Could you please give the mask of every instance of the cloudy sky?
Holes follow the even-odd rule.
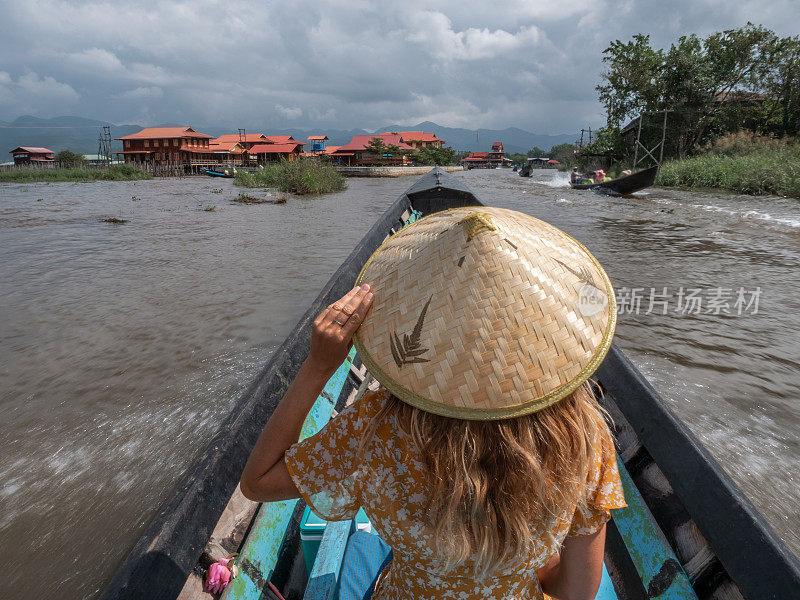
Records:
[[[569,133],[586,125],[599,126],[605,121],[594,90],[602,70],[601,53],[611,39],[626,39],[638,32],[650,34],[657,45],[666,45],[684,33],[704,34],[754,21],[787,36],[800,32],[800,0],[677,0],[584,0],[493,2],[489,0],[364,2],[356,0],[259,2],[160,1],[68,2],[24,0],[0,0],[0,121],[26,114],[48,117],[69,114],[123,123],[240,126],[362,128],[371,130],[390,123],[409,124],[430,120],[444,126],[498,128],[515,126],[538,133]]]

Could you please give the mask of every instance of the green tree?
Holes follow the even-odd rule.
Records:
[[[388,154],[392,157],[402,157],[410,155],[414,152],[410,149],[401,149],[398,145],[394,144],[389,144],[386,148],[386,154]]]
[[[619,127],[610,126],[609,127],[601,128],[593,132],[594,136],[592,143],[585,148],[584,152],[589,154],[602,155],[610,157],[620,157],[624,152],[624,146]]]
[[[54,160],[55,162],[64,167],[78,167],[83,165],[85,161],[84,155],[80,153],[74,153],[68,150],[62,150],[55,155]]]
[[[652,48],[648,35],[637,35],[629,42],[613,41],[605,51],[603,60],[607,68],[597,89],[601,103],[606,107],[608,127],[617,127],[630,118],[646,112],[668,111],[669,130],[668,137],[676,154],[681,155],[716,136],[743,128],[751,128],[762,133],[771,132],[796,135],[800,102],[800,53],[797,38],[779,38],[770,30],[749,23],[744,27],[714,33],[704,38],[693,35],[683,36],[667,50]]]
[[[448,147],[437,148],[433,146],[426,146],[415,151],[412,155],[415,164],[422,165],[435,165],[444,166],[457,164],[459,159],[453,149]]]
[[[378,137],[373,137],[365,146],[365,150],[370,153],[376,155],[380,160],[388,151],[388,147],[383,139]]]
[[[563,164],[574,164],[576,161],[576,155],[578,148],[574,143],[564,143],[553,146],[549,154],[550,158],[558,161]]]
[[[776,39],[767,45],[766,52],[769,58],[754,77],[760,80],[765,94],[762,118],[767,125],[758,133],[773,133],[780,136],[800,134],[800,37]]]
[[[548,157],[551,151],[542,149],[535,145],[531,150],[528,151],[526,157],[529,158],[535,158]]]
[[[603,62],[608,66],[602,77],[604,82],[596,87],[599,94],[599,99],[606,109],[609,126],[618,126],[630,117],[644,111],[660,108],[663,103],[659,81],[664,68],[663,51],[653,49],[650,44],[650,39],[648,35],[636,34],[632,41],[625,43],[619,40],[613,41],[603,52]]]

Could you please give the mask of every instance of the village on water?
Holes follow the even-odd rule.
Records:
[[[800,590],[800,2],[724,3],[713,0],[418,3],[316,1],[295,3],[36,0],[0,5],[0,413],[0,600],[798,600]]]
[[[99,166],[126,163],[163,172],[174,172],[174,168],[181,168],[188,173],[198,173],[213,167],[255,166],[300,158],[319,158],[341,166],[387,165],[392,166],[414,166],[413,151],[425,148],[443,148],[446,142],[431,132],[415,131],[398,131],[354,136],[349,143],[339,146],[326,144],[329,137],[323,134],[308,136],[307,141],[299,141],[288,135],[239,132],[216,137],[197,131],[189,126],[177,127],[146,127],[139,132],[113,139],[122,143],[122,150],[81,157],[85,163]],[[7,166],[47,168],[61,166],[53,150],[32,145],[12,148],[13,163],[6,163]],[[503,150],[503,142],[494,142],[489,152],[469,152],[458,161],[467,168],[493,168],[510,166],[511,161]],[[548,158],[536,157],[537,164],[556,167],[560,161]]]

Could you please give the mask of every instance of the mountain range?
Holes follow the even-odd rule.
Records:
[[[361,135],[386,131],[424,131],[434,133],[455,150],[474,151],[488,151],[493,142],[503,142],[506,153],[526,152],[535,146],[545,149],[564,142],[573,142],[576,137],[572,134],[547,135],[533,133],[514,127],[501,130],[452,128],[426,121],[415,125],[400,125],[394,124],[372,131],[357,129],[350,130],[290,128],[279,130],[261,127],[246,128],[248,132],[263,132],[267,134],[288,134],[300,141],[305,141],[309,135],[325,133],[330,139],[328,144],[341,145],[348,143],[354,135]],[[56,152],[66,149],[86,154],[98,153],[98,139],[104,125],[111,125],[111,133],[114,138],[134,133],[143,128],[139,125],[127,124],[116,125],[101,121],[75,116],[62,116],[48,119],[26,115],[9,122],[0,121],[0,163],[11,158],[5,153],[19,146],[33,146],[46,147]],[[194,126],[196,130],[215,136],[233,132],[225,128]],[[119,149],[119,142],[115,142],[114,149]]]

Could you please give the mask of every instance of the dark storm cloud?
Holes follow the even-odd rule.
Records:
[[[667,45],[684,33],[704,34],[754,21],[785,35],[794,34],[800,13],[797,1],[787,0],[766,3],[705,0],[666,2],[603,1],[490,3],[463,1],[455,2],[284,2],[278,3],[212,2],[0,2],[4,20],[0,48],[0,119],[10,119],[26,112],[39,115],[76,114],[118,122],[293,126],[302,125],[375,128],[387,123],[413,123],[429,119],[444,125],[476,128],[516,126],[543,133],[571,132],[581,125],[602,125],[603,115],[594,90],[602,70],[601,52],[613,38],[627,39],[636,32],[649,33],[656,44]]]

